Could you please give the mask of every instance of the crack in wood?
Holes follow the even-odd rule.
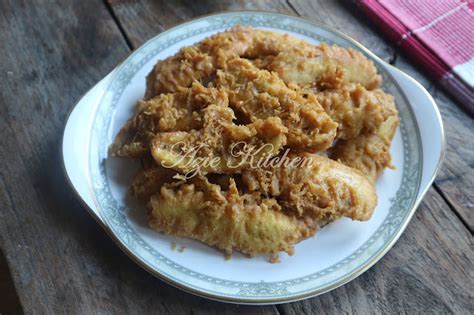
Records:
[[[474,231],[473,230],[470,226],[469,224],[459,211],[456,208],[449,199],[440,187],[435,183],[432,185],[434,188],[445,202],[448,206],[462,223],[465,228],[472,234],[470,235],[474,235]]]
[[[130,50],[134,50],[134,47],[126,32],[117,16],[116,15],[108,0],[103,0],[103,2],[107,10],[111,16],[124,40]]]
[[[301,16],[301,15],[293,5],[290,0],[285,0],[287,5],[290,7],[290,8],[296,15]]]

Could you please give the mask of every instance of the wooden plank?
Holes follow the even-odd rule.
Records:
[[[446,93],[441,90],[421,72],[417,69],[404,56],[398,56],[399,52],[383,39],[382,34],[377,33],[376,29],[352,2],[320,1],[296,1],[290,0],[289,2],[299,15],[331,26],[349,35],[359,41],[386,61],[398,67],[416,79],[428,89],[436,101],[441,110],[446,131],[447,154],[445,162],[436,181],[436,185],[440,190],[442,194],[472,232],[474,228],[474,154],[472,150],[474,146],[474,139],[472,135],[474,128],[474,120],[461,110]]]
[[[107,259],[100,247],[106,239],[103,233],[79,205],[68,188],[62,173],[58,148],[66,115],[79,97],[83,93],[127,54],[127,49],[106,11],[97,7],[97,3],[76,1],[56,2],[54,6],[43,3],[24,5],[17,1],[2,1],[0,12],[0,29],[9,31],[0,32],[2,56],[0,60],[0,72],[3,78],[0,82],[0,128],[2,132],[1,160],[10,162],[1,164],[0,197],[4,209],[0,221],[0,246],[4,251],[22,304],[25,312],[50,313],[113,311],[119,309],[119,304],[114,305],[114,295],[118,295],[118,287],[106,280],[109,276],[96,266],[101,259]]]
[[[68,112],[83,93],[127,55],[129,50],[104,4],[99,1],[39,1],[29,4],[11,0],[0,3],[0,30],[1,49],[0,70],[0,128],[2,135],[0,177],[0,200],[3,208],[0,214],[0,247],[11,270],[11,275],[24,311],[30,313],[93,314],[111,313],[115,314],[155,312],[161,314],[201,313],[224,314],[243,312],[254,314],[276,314],[276,307],[247,307],[211,302],[180,291],[154,278],[129,259],[113,242],[77,201],[68,186],[62,172],[59,150],[63,126]],[[0,300],[8,295],[0,292]]]
[[[473,267],[474,255],[472,250],[473,242],[472,236],[462,224],[437,192],[432,187],[406,230],[392,250],[378,263],[357,279],[337,289],[319,297],[300,302],[278,306],[282,314],[348,314],[352,313],[365,314],[369,313],[382,314],[466,314],[472,311],[472,301],[474,297]]]
[[[289,14],[295,14],[285,1],[281,0],[274,1],[270,0],[255,0],[251,1],[239,0],[207,1],[196,1],[190,0],[168,1],[164,0],[156,1],[152,0],[136,1],[128,1],[108,0],[118,20],[123,27],[130,41],[135,48],[150,38],[167,29],[192,18],[212,13],[218,12],[242,10],[260,10],[277,12]]]

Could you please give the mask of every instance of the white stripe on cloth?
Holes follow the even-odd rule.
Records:
[[[439,16],[426,25],[421,27],[414,30],[409,31],[405,34],[402,35],[400,41],[396,43],[399,45],[401,42],[405,40],[410,36],[418,32],[420,32],[424,31],[428,29],[434,25],[448,17],[457,12],[468,5],[468,3],[462,3],[462,4],[450,10]]]
[[[474,58],[473,58],[468,61],[462,64],[457,65],[453,68],[453,72],[459,76],[462,80],[466,82],[466,84],[472,88],[474,88]]]

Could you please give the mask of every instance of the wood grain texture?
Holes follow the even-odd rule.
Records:
[[[351,14],[350,10],[342,5],[345,2],[320,0],[306,1],[290,0],[288,2],[298,15],[309,19],[332,27],[342,32],[358,41],[368,48],[379,57],[387,62],[391,63],[395,55],[395,51],[393,47],[383,40],[382,36],[372,30],[371,27],[361,22],[360,16],[355,16]]]
[[[277,12],[289,14],[294,14],[294,12],[286,2],[281,0],[256,0],[252,1],[240,0],[224,0],[220,1],[212,0],[201,0],[197,1],[193,0],[161,1],[148,0],[140,1],[114,0],[107,0],[119,22],[122,26],[129,40],[135,48],[139,46],[144,42],[162,31],[174,26],[187,20],[199,16],[217,12],[247,10],[261,10]]]
[[[39,1],[34,4],[11,0],[0,2],[0,29],[9,31],[0,33],[0,77],[0,129],[2,133],[0,176],[0,247],[9,266],[21,305],[26,313],[98,313],[221,314],[248,313],[252,314],[353,313],[446,312],[467,313],[472,306],[473,278],[472,236],[449,208],[454,208],[464,220],[472,225],[472,161],[473,155],[468,146],[456,147],[464,143],[471,144],[472,122],[445,97],[402,58],[372,29],[339,3],[327,1],[266,1],[142,1],[110,0],[112,16],[102,1]],[[58,149],[67,113],[82,94],[130,52],[113,18],[117,20],[132,46],[136,47],[161,31],[195,16],[225,10],[258,9],[293,14],[292,8],[302,15],[333,26],[357,39],[384,59],[396,64],[430,88],[442,110],[452,146],[449,150],[446,164],[437,183],[437,190],[431,189],[405,233],[392,251],[372,269],[347,285],[320,297],[276,307],[238,306],[209,301],[186,293],[165,284],[142,270],[119,249],[74,198],[63,177]]]
[[[79,314],[139,314],[152,312],[162,314],[231,314],[239,312],[254,314],[273,314],[277,312],[275,307],[247,307],[212,302],[190,295],[163,283],[146,272],[133,262],[121,251],[75,199],[62,174],[59,146],[66,115],[83,93],[128,54],[129,50],[103,3],[90,1],[66,1],[26,3],[13,1],[2,1],[0,9],[0,29],[9,31],[0,33],[1,46],[0,73],[0,130],[2,130],[0,192],[1,209],[0,216],[0,246],[5,255],[20,302],[26,313]],[[0,299],[7,296],[1,292]]]

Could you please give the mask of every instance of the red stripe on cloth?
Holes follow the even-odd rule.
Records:
[[[420,65],[427,72],[429,76],[437,80],[450,71],[451,68],[429,50],[421,43],[413,37],[408,37],[407,39],[401,42],[400,46],[410,57],[412,62]]]
[[[474,57],[474,46],[472,42],[474,35],[474,12],[469,7],[468,3],[457,0],[427,1],[380,0],[381,5],[412,32],[411,36],[415,36],[452,68],[457,65],[467,62]]]
[[[361,3],[361,7],[364,12],[376,23],[387,36],[390,41],[395,42],[399,41],[401,35],[406,33],[410,30],[406,27],[389,12],[379,3],[375,1],[367,0],[363,0]]]

